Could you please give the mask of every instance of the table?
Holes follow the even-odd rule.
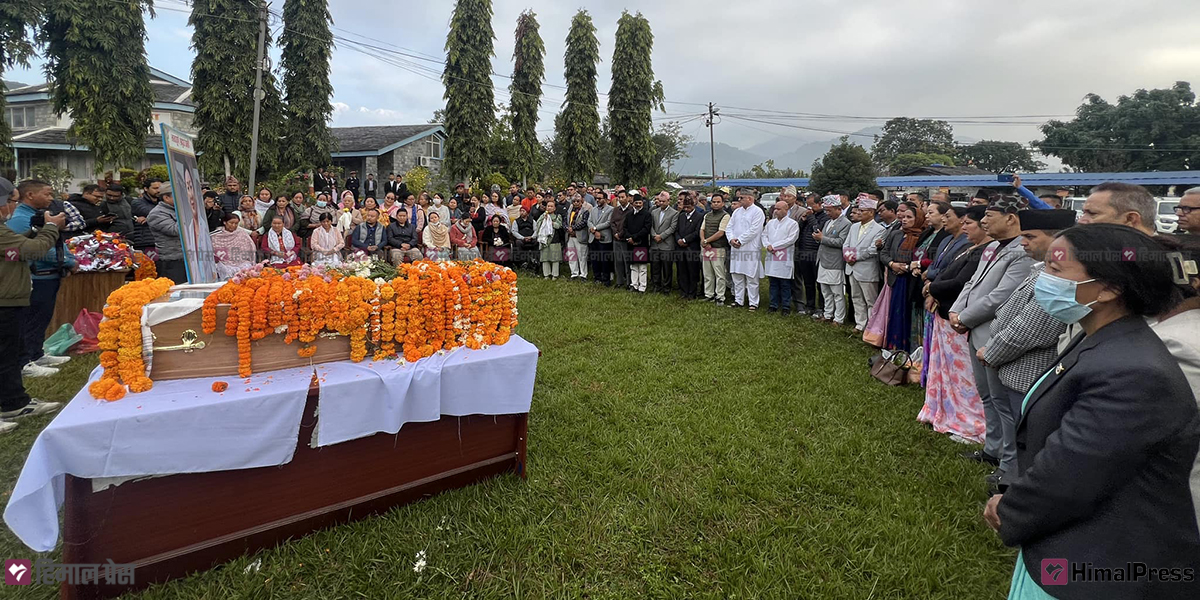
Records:
[[[109,295],[124,284],[128,270],[114,271],[80,272],[72,274],[62,279],[61,286],[57,295],[55,309],[50,323],[44,335],[48,337],[64,323],[73,323],[82,309],[98,313],[102,311]]]

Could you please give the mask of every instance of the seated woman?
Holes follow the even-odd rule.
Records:
[[[1171,265],[1165,252],[1154,240],[1132,227],[1110,224],[1087,224],[1062,231],[1048,249],[1045,271],[1036,280],[1034,299],[1052,318],[1083,329],[1025,396],[1016,435],[1018,473],[1004,492],[989,499],[983,517],[1006,545],[1020,548],[1008,598],[1150,598],[1161,600],[1197,598],[1197,584],[1165,577],[1076,577],[1076,564],[1115,571],[1133,564],[1175,573],[1200,571],[1200,537],[1189,480],[1200,441],[1200,414],[1185,375],[1146,320],[1169,309],[1177,297]],[[1040,587],[1061,581],[1070,585]],[[1126,258],[1114,261],[1114,252]]]
[[[450,239],[455,252],[455,259],[461,261],[468,261],[479,258],[478,242],[475,231],[469,218],[461,218],[450,231]],[[430,212],[431,216],[438,213]]]
[[[315,265],[322,264],[332,266],[341,265],[341,251],[345,245],[345,239],[333,225],[333,215],[326,213],[319,216],[318,228],[314,230],[310,241],[312,252],[311,263]]]
[[[304,264],[299,255],[299,238],[291,231],[285,227],[283,217],[275,216],[270,222],[270,226],[261,239],[261,248],[266,256],[271,267],[282,268]]]
[[[239,271],[253,266],[256,261],[256,247],[249,231],[240,226],[240,219],[238,213],[226,213],[223,222],[223,226],[210,234],[214,253],[218,279],[227,280]]]
[[[239,226],[249,232],[251,237],[257,245],[257,241],[260,235],[260,230],[262,226],[261,217],[257,210],[254,198],[248,195],[242,195],[239,206],[240,210],[234,212],[240,217]]]
[[[422,234],[426,260],[445,261],[451,258],[451,243],[449,230],[445,224],[440,221],[440,215],[431,212],[428,216],[429,221]]]
[[[483,232],[487,239],[488,255],[487,260],[502,265],[507,265],[512,259],[511,233],[499,215],[492,217],[489,228]]]
[[[281,218],[284,228],[288,230],[294,235],[299,231],[300,221],[299,216],[286,195],[281,195],[276,198],[275,205],[269,208],[263,216],[261,223],[260,234],[265,235],[267,231],[271,228],[271,223],[275,217]]]

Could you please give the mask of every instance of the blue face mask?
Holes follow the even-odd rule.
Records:
[[[316,204],[317,207],[322,208],[326,207],[327,203],[324,201],[317,201]]]
[[[1043,272],[1035,282],[1034,295],[1035,300],[1042,309],[1053,318],[1068,325],[1076,323],[1092,312],[1090,306],[1097,301],[1086,304],[1080,304],[1076,299],[1077,285],[1093,282],[1095,279],[1077,282]]]

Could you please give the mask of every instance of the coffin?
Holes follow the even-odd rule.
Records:
[[[154,380],[169,380],[202,377],[238,377],[238,359],[237,338],[225,334],[224,327],[229,305],[219,305],[217,312],[217,329],[211,334],[204,334],[202,327],[202,312],[198,310],[187,315],[150,327],[154,340],[154,350],[150,378]],[[317,348],[316,354],[306,358],[298,356],[296,352],[303,345],[297,341],[286,345],[283,334],[274,334],[252,343],[252,370],[257,373],[308,365],[346,360],[350,357],[349,337],[323,334],[314,343]]]

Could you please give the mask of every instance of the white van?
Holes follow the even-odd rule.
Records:
[[[1171,234],[1175,233],[1178,227],[1178,217],[1175,212],[1175,208],[1180,204],[1180,198],[1156,198],[1156,207],[1155,228],[1158,233]]]

